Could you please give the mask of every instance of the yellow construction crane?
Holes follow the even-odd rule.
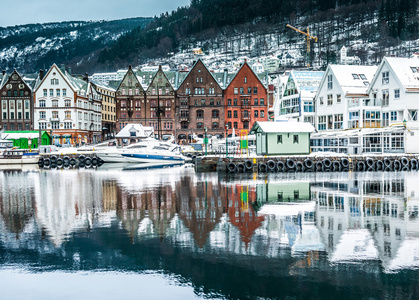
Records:
[[[310,40],[314,40],[316,43],[318,38],[310,35],[308,26],[307,28],[307,32],[302,31],[288,24],[286,26],[306,36],[307,44],[307,67],[310,67]]]

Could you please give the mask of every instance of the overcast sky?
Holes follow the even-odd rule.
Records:
[[[180,6],[185,6],[190,4],[190,0],[57,0],[53,1],[49,0],[22,0],[9,2],[6,6],[13,6],[7,14],[5,10],[0,19],[0,26],[4,27],[9,26],[33,23],[37,23],[84,20],[111,20],[134,17],[152,17],[161,13],[174,10]]]

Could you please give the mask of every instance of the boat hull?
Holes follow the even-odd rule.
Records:
[[[141,153],[123,153],[122,156],[130,162],[137,163],[156,163],[164,165],[165,164],[184,164],[185,162],[184,158],[180,156],[176,155],[153,154]]]
[[[96,152],[96,156],[103,160],[106,163],[125,163],[129,162],[126,158],[122,156],[120,152]]]

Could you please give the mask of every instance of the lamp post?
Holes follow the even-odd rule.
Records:
[[[205,152],[205,156],[207,156],[207,147],[208,143],[207,134],[207,126],[205,126],[204,131],[204,136]]]
[[[228,124],[225,125],[225,129],[226,135],[225,133],[226,145],[226,157],[228,157]]]

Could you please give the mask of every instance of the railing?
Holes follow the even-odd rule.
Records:
[[[242,121],[250,121],[251,118],[250,115],[244,116],[246,115],[242,115],[241,118]]]
[[[50,118],[50,122],[60,122],[60,118],[56,117],[58,118]]]

